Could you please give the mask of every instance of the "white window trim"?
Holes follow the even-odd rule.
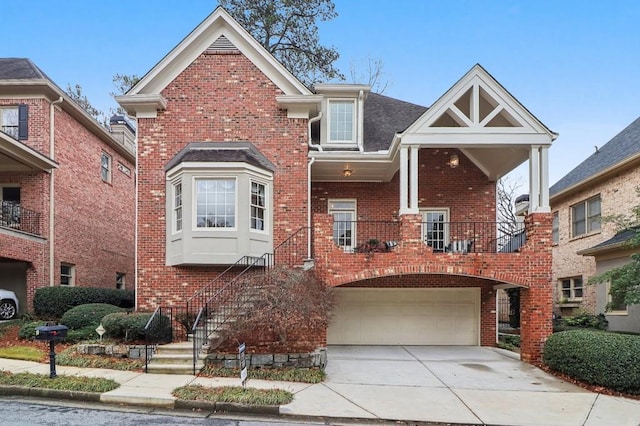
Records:
[[[63,262],[61,262],[60,267],[60,284],[61,286],[70,287],[74,287],[76,283],[76,269],[75,265]],[[69,267],[69,270],[70,274],[65,276],[69,276],[69,283],[67,284],[62,284],[62,267],[64,266]]]
[[[352,225],[353,225],[351,239],[351,245],[347,246],[339,245],[339,247],[342,247],[344,251],[349,252],[353,251],[357,245],[357,199],[347,199],[333,198],[327,200],[328,214],[332,215],[332,218],[334,213],[347,212],[352,212],[353,216]],[[341,208],[334,209],[330,208],[332,203],[353,203],[353,209],[339,209]],[[333,237],[333,228],[332,230],[332,239]]]
[[[172,219],[171,217],[172,227],[172,234],[176,234],[181,233],[184,228],[184,215],[185,211],[184,206],[184,186],[181,179],[173,181],[171,185],[172,191],[172,207],[171,211]],[[180,208],[182,213],[181,220],[181,229],[177,230],[177,218],[176,193],[177,185],[181,185],[181,203]]]
[[[450,207],[427,207],[419,209],[419,212],[422,217],[421,222],[422,220],[422,239],[424,244],[427,245],[426,237],[425,220],[425,213],[434,212],[445,212],[445,218],[444,222],[447,224],[444,230],[444,242],[445,249],[449,246],[450,242],[450,226],[448,225],[450,222]]]
[[[583,276],[575,276],[571,277],[560,278],[557,283],[558,287],[560,301],[565,301],[570,303],[573,302],[579,302],[583,301],[584,297],[585,287],[585,282]],[[570,297],[565,299],[562,285],[564,281],[570,280]],[[578,297],[575,296],[575,280],[579,278],[582,282],[580,289],[582,290],[582,296]]]
[[[570,233],[571,231],[571,238],[574,239],[580,238],[601,233],[602,227],[602,198],[600,194],[598,194],[582,200],[570,206],[569,209],[571,224]],[[599,218],[600,222],[600,226],[597,230],[589,231],[589,214],[588,203],[592,200],[597,198],[600,200],[600,213]],[[585,226],[585,232],[580,234],[575,234],[574,223],[574,208],[579,205],[583,205],[585,210],[584,209],[585,220],[584,218]]]
[[[265,205],[263,209],[264,211],[264,225],[262,230],[251,228],[251,208],[253,207],[251,203],[251,199],[249,199],[249,232],[261,234],[270,234],[270,208],[269,203],[270,199],[270,186],[267,182],[256,179],[252,177],[249,180],[249,197],[251,197],[251,185],[254,183],[264,186]]]
[[[237,232],[238,230],[239,198],[238,181],[238,176],[230,175],[200,175],[192,177],[192,182],[191,202],[192,206],[191,215],[192,231],[197,232]],[[235,188],[234,203],[235,207],[234,218],[234,227],[197,227],[197,181],[200,180],[226,180],[224,179],[234,180],[235,184]],[[183,200],[183,223],[184,221],[184,198]],[[183,230],[184,228],[184,222],[183,224]]]
[[[16,134],[14,135],[10,133],[5,133],[18,140],[19,134],[20,119],[19,112],[19,106],[7,105],[2,105],[4,106],[0,106],[0,131],[2,131],[2,127],[6,124],[3,123],[3,111],[8,110],[15,110],[17,113],[17,120],[18,120],[15,126],[13,126],[16,130]]]
[[[104,151],[101,152],[100,161],[100,174],[102,181],[108,183],[112,183],[112,179],[113,172],[112,174],[113,166],[113,157]],[[104,179],[103,174],[103,170],[106,170],[103,166],[102,161],[103,157],[106,157],[108,160],[107,169],[107,175],[108,173],[107,179]]]
[[[327,113],[326,140],[324,145],[329,146],[343,147],[346,146],[357,146],[358,142],[358,136],[357,132],[358,128],[358,120],[359,120],[357,99],[353,98],[328,98],[326,103]],[[352,109],[353,113],[352,118],[352,140],[331,140],[331,103],[352,103]]]

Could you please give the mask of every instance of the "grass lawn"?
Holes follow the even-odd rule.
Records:
[[[196,385],[178,388],[174,390],[173,395],[180,399],[187,400],[214,402],[228,402],[249,405],[276,406],[290,403],[293,399],[293,394],[285,390],[273,389],[257,389],[237,387],[224,387],[210,388]]]
[[[101,393],[110,391],[119,387],[118,383],[110,379],[69,376],[61,376],[51,379],[48,375],[25,373],[19,373],[13,374],[6,372],[0,372],[0,385],[6,385],[21,386],[33,388],[39,388],[63,390]]]

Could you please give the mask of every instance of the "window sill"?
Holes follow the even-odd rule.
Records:
[[[591,237],[597,235],[601,234],[603,232],[600,230],[596,231],[594,231],[586,234],[582,234],[578,236],[571,237],[569,240],[569,242]]]
[[[581,303],[581,301],[572,301],[568,302],[558,302],[559,307],[564,308],[573,308],[580,307]]]
[[[609,312],[607,312],[606,311],[605,316],[628,316],[628,311],[613,311]]]

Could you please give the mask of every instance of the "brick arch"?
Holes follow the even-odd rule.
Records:
[[[498,272],[486,270],[477,271],[477,268],[461,266],[435,265],[405,265],[376,268],[354,273],[335,276],[330,279],[326,280],[327,284],[332,287],[336,287],[355,282],[365,280],[402,275],[431,274],[453,275],[493,280],[522,287],[528,288],[529,284],[525,278],[516,274],[504,272]]]

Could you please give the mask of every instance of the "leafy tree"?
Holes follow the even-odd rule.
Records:
[[[610,282],[610,288],[611,302],[607,305],[607,309],[610,310],[621,305],[631,305],[640,303],[640,254],[632,254],[630,262],[622,266],[610,270],[590,278],[589,284],[595,284],[603,282]],[[627,215],[621,215],[604,218],[603,220],[617,224],[618,232],[628,230],[633,232],[626,244],[628,248],[640,249],[640,203],[632,208],[631,214]],[[636,188],[636,192],[640,198],[640,186]]]
[[[109,93],[113,96],[121,95],[127,92],[132,87],[140,81],[140,77],[135,74],[129,75],[117,73],[113,76],[112,81],[117,91]]]
[[[333,2],[329,0],[220,0],[219,4],[223,7],[264,47],[294,75],[302,82],[309,86],[316,82],[345,78],[333,65],[340,55],[333,47],[320,46],[317,21],[329,21],[337,16]]]

